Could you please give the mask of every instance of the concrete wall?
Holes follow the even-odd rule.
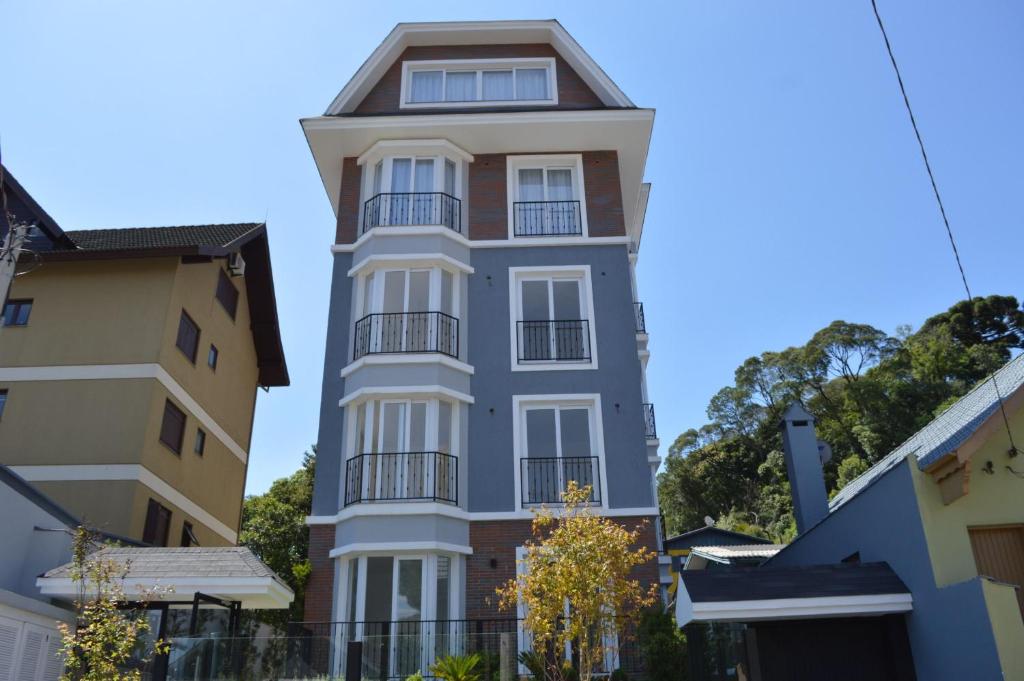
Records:
[[[240,294],[234,320],[214,297],[223,261],[184,263],[178,258],[138,258],[72,262],[52,262],[15,281],[11,296],[35,301],[27,327],[5,327],[0,348],[0,367],[61,367],[69,365],[119,365],[158,364],[244,452],[249,448],[258,374],[244,278],[231,279]],[[201,423],[189,407],[156,378],[121,378],[5,381],[0,376],[0,388],[7,388],[9,398],[0,426],[2,462],[11,466],[140,464],[232,530],[238,530],[247,466],[207,424]],[[61,504],[103,529],[141,540],[148,499],[160,497],[139,483],[125,480],[38,481]],[[168,397],[187,414],[182,451],[176,454],[159,441],[164,405]],[[203,545],[224,545],[228,540],[165,499],[160,501],[174,512],[169,542],[177,546],[183,521],[189,520]],[[182,308],[201,329],[195,365],[175,345]],[[207,433],[202,457],[193,451],[199,427]],[[219,352],[216,370],[207,365],[207,353],[212,342]]]
[[[4,558],[0,560],[0,588],[34,599],[40,599],[40,594],[35,585],[35,578],[43,572],[68,562],[71,558],[72,537],[64,523],[51,515],[3,483],[0,483],[0,518],[4,519],[0,524],[0,543],[3,547]]]
[[[926,680],[1001,679],[1000,663],[981,580],[976,578],[939,588],[928,556],[928,544],[916,498],[913,479],[917,463],[911,458],[899,464],[772,559],[769,565],[805,565],[835,563],[859,551],[861,562],[886,561],[910,589],[914,597],[913,610],[906,619],[918,679]]]

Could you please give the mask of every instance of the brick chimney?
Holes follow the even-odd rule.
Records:
[[[831,457],[831,449],[817,439],[814,424],[816,419],[798,402],[793,402],[784,413],[780,425],[782,433],[785,458],[798,532],[802,534],[828,515],[828,502],[823,473],[823,463]]]

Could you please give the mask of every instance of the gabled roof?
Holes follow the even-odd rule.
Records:
[[[195,248],[211,254],[226,253],[231,244],[237,246],[247,240],[246,235],[254,234],[265,226],[261,223],[237,223],[194,226],[155,227],[77,230],[66,232],[78,250],[90,252],[157,249],[168,248]]]
[[[557,20],[545,20],[399,23],[369,57],[335,98],[325,112],[326,116],[343,115],[353,111],[406,47],[426,45],[515,44],[550,43],[607,107],[630,108],[635,106]]]
[[[712,525],[699,528],[670,537],[664,540],[665,549],[686,549],[700,545],[715,545],[719,546],[730,545],[770,544],[770,540],[721,528]]]
[[[835,510],[854,497],[883,475],[894,468],[907,457],[913,455],[919,468],[924,469],[947,455],[955,452],[985,423],[992,418],[1001,418],[996,384],[1005,402],[1024,386],[1024,354],[1021,354],[984,380],[896,449],[865,472],[842,488],[830,502],[830,512]]]
[[[190,601],[196,592],[241,602],[244,608],[286,608],[295,596],[284,581],[246,547],[199,547],[177,548],[151,547],[106,547],[90,555],[91,559],[117,564],[125,592],[128,596],[137,589],[150,590],[161,587],[174,589],[167,593],[156,593],[158,599],[171,601]],[[72,562],[47,571],[36,582],[44,595],[60,598],[75,597],[79,588],[72,578]]]
[[[77,230],[65,232],[71,245],[37,254],[45,261],[57,261],[171,256],[213,258],[225,257],[239,252],[247,265],[245,279],[254,344],[256,348],[260,386],[284,386],[290,384],[280,333],[266,224],[260,222],[184,226]]]
[[[14,216],[16,220],[36,225],[48,241],[55,246],[71,247],[71,243],[65,233],[53,218],[39,205],[10,172],[6,166],[0,165],[0,176],[2,176],[2,189],[7,195],[7,208]],[[7,226],[6,220],[0,218],[0,242],[5,238]]]
[[[691,553],[719,562],[726,562],[743,559],[766,559],[773,556],[786,546],[782,544],[759,544],[707,546],[701,545],[691,547]]]

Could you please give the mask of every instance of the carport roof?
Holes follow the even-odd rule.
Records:
[[[784,567],[739,568],[682,572],[676,611],[677,621],[681,626],[693,621],[754,621],[881,614],[910,611],[912,604],[910,591],[887,563],[866,563]]]

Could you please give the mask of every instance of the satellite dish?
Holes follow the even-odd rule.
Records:
[[[710,516],[705,516],[704,519],[705,525],[708,527],[714,527],[715,523],[715,520]]]

